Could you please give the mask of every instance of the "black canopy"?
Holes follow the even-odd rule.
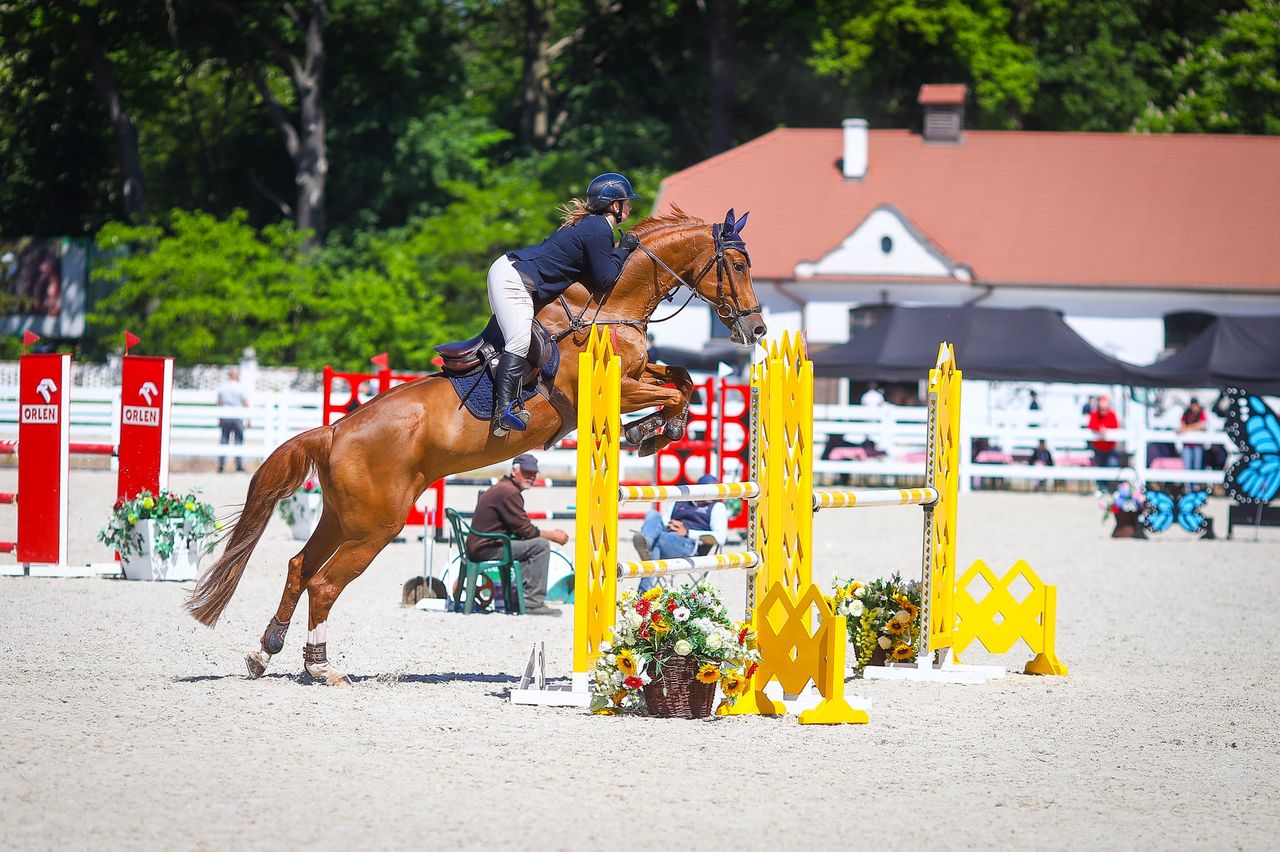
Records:
[[[648,351],[649,360],[654,361],[659,360],[667,364],[680,366],[686,369],[702,372],[716,372],[720,363],[726,363],[739,371],[752,360],[752,347],[726,343],[710,343],[703,350],[691,350],[668,346],[651,346]]]
[[[979,379],[1047,381],[1111,384],[1128,384],[1127,365],[1097,350],[1070,328],[1057,311],[1041,308],[1016,310],[976,307],[892,307],[880,321],[848,343],[811,346],[810,356],[817,376],[850,378],[857,380],[909,381],[922,379],[936,362],[939,342],[948,341],[955,345],[957,362],[966,377]]]
[[[1280,316],[1223,316],[1218,317],[1195,338],[1176,353],[1147,367],[1130,367],[1130,384],[1153,387],[1215,387],[1238,386],[1257,393],[1280,394]]]

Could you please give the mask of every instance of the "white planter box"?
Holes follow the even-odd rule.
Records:
[[[308,540],[317,528],[323,507],[323,495],[318,493],[307,493],[305,494],[295,494],[289,498],[290,506],[294,518],[291,529],[293,539],[304,541]]]
[[[131,580],[159,580],[184,581],[196,578],[202,553],[198,543],[190,537],[188,525],[184,522],[184,529],[177,534],[173,553],[163,560],[154,554],[154,545],[156,520],[142,520],[135,526],[135,534],[140,544],[140,549],[127,555],[121,555],[121,565],[125,578]]]

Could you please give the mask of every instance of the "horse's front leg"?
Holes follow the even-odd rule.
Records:
[[[625,414],[646,408],[657,406],[662,409],[627,425],[625,436],[629,442],[639,445],[639,456],[653,455],[658,449],[671,441],[665,432],[667,410],[679,410],[687,404],[687,399],[678,389],[624,376],[621,385],[621,413]]]
[[[673,384],[680,395],[680,399],[677,403],[665,406],[662,413],[664,421],[663,434],[670,440],[679,440],[683,438],[688,420],[688,409],[694,388],[694,384],[688,371],[681,367],[648,363],[643,370],[646,377],[660,385]]]

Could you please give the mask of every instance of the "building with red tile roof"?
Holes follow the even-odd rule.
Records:
[[[779,129],[666,178],[656,206],[661,213],[673,207],[715,222],[731,207],[752,214],[746,231],[754,279],[773,326],[801,329],[814,341],[845,341],[860,309],[879,304],[951,305],[977,301],[989,307],[1053,307],[1097,347],[1138,363],[1149,362],[1181,337],[1179,316],[1220,313],[1280,315],[1280,137],[961,131],[963,86],[925,86],[920,94],[925,110],[924,132],[870,129],[856,118],[832,129]],[[661,330],[688,340],[696,331],[690,319],[682,328]],[[711,335],[712,316],[703,312],[702,340]]]

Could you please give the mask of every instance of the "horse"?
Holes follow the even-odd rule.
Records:
[[[316,530],[290,562],[279,607],[246,662],[251,678],[262,677],[272,656],[279,653],[303,590],[308,594],[309,631],[304,651],[304,678],[331,685],[349,685],[350,679],[327,661],[326,622],[338,596],[402,530],[410,508],[430,484],[447,475],[485,467],[543,445],[574,428],[542,397],[531,398],[529,428],[494,438],[489,425],[463,409],[452,385],[439,373],[393,387],[331,425],[315,428],[290,438],[271,453],[252,477],[240,517],[229,529],[222,554],[199,579],[185,606],[198,622],[213,628],[228,604],[278,501],[292,494],[314,470],[321,484],[324,507]],[[646,329],[657,307],[682,287],[711,305],[737,345],[753,346],[767,331],[752,284],[749,255],[740,233],[747,214],[736,220],[731,209],[723,223],[710,224],[675,209],[666,215],[647,218],[633,228],[641,250],[632,252],[614,286],[596,298],[579,283],[537,312],[537,319],[551,332],[561,357],[554,385],[577,409],[578,355],[587,346],[592,324],[609,325],[622,370],[621,411],[625,414],[660,405],[661,409],[628,429],[628,440],[641,440],[648,453],[682,436],[693,384],[686,369],[648,363]]]

